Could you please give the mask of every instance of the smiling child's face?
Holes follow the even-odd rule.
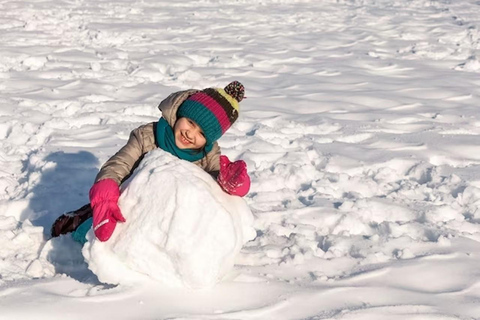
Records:
[[[188,118],[184,117],[177,120],[174,126],[174,130],[175,142],[176,146],[180,149],[200,149],[204,147],[206,143],[206,139],[200,127],[192,120]]]

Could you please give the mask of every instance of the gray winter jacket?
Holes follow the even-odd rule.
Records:
[[[127,144],[123,147],[103,165],[100,171],[95,178],[95,182],[109,178],[115,180],[119,185],[128,178],[147,152],[157,148],[155,141],[155,123],[152,122],[134,129],[131,133]],[[161,111],[163,116],[173,129],[177,117],[177,111],[182,102],[186,100],[191,95],[199,91],[197,90],[187,90],[178,92],[172,94],[162,101],[158,107]],[[220,168],[220,164],[219,160],[220,154],[220,149],[216,141],[211,151],[203,158],[192,163],[197,165],[216,178]]]

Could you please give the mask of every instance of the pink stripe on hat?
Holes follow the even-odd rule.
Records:
[[[205,93],[203,92],[199,92],[189,97],[189,100],[195,101],[203,105],[212,112],[212,113],[216,118],[222,129],[222,134],[226,132],[231,125],[231,123],[225,110],[217,101]]]

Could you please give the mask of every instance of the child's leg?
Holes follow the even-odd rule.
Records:
[[[63,234],[70,233],[74,231],[84,222],[89,218],[92,217],[92,209],[89,203],[79,209],[63,214],[58,218],[56,220],[53,224],[51,230],[51,237],[57,237]]]
[[[87,242],[86,235],[91,228],[92,228],[93,222],[93,218],[88,218],[86,221],[79,225],[77,229],[76,230],[72,232],[72,238],[83,245]]]

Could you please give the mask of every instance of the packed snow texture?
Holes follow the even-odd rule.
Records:
[[[478,0],[261,0],[143,1],[53,0],[30,1],[4,0],[0,2],[0,245],[0,319],[74,319],[107,318],[124,319],[423,319],[478,319],[480,314],[480,37],[480,4]],[[234,79],[246,85],[246,99],[240,103],[240,118],[219,141],[223,153],[233,160],[245,159],[253,185],[245,200],[252,210],[257,237],[242,248],[228,277],[209,290],[118,285],[102,285],[84,263],[80,245],[65,237],[46,241],[50,225],[61,213],[79,208],[88,201],[88,192],[100,166],[125,143],[131,130],[160,116],[156,105],[170,93],[186,88],[222,87]]]
[[[168,286],[184,286],[197,289],[211,287],[225,276],[233,267],[235,258],[244,244],[256,236],[253,226],[253,217],[249,208],[242,198],[229,195],[221,190],[218,184],[210,175],[194,164],[179,159],[159,149],[151,152],[144,158],[135,172],[122,186],[122,193],[118,204],[127,222],[118,224],[112,237],[106,242],[97,241],[91,231],[89,235],[89,240],[82,250],[90,269],[98,276],[100,281],[112,284],[129,284],[149,281],[153,278]]]

